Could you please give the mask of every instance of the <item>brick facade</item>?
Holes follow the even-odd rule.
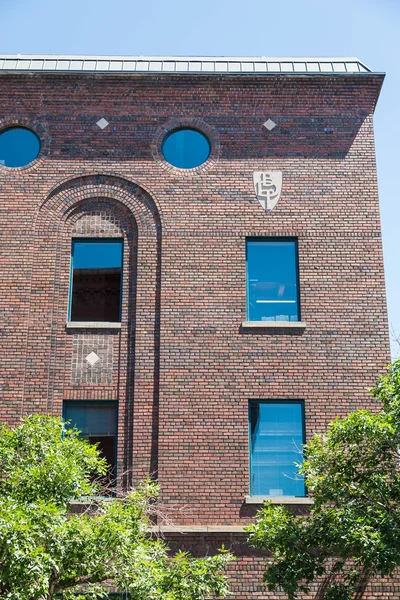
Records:
[[[367,392],[390,359],[372,117],[383,78],[378,75],[237,77],[233,76],[71,75],[50,74],[2,74],[0,78],[0,128],[17,123],[32,127],[42,139],[42,154],[27,168],[12,169],[0,166],[1,289],[0,294],[1,326],[0,418],[14,424],[25,414],[37,411],[61,415],[63,400],[118,400],[118,469],[134,481],[156,472],[162,485],[162,508],[178,526],[241,526],[250,521],[258,507],[244,503],[249,486],[248,401],[252,399],[303,399],[305,406],[307,440],[335,416],[376,403]],[[306,329],[242,328],[246,307],[245,243],[248,236],[291,236],[298,239],[301,313]],[[124,237],[122,329],[66,329],[72,237]],[[170,534],[172,545],[207,550],[225,541],[241,556],[233,568],[234,599],[280,598],[264,590],[260,583],[263,558],[246,547],[241,534]],[[178,125],[193,125],[206,133],[212,144],[210,159],[199,168],[182,171],[165,162],[160,148],[164,135]],[[268,169],[283,171],[282,195],[275,209],[267,215],[254,195],[252,171]],[[393,581],[370,593],[369,598],[395,598]],[[92,350],[102,359],[91,368],[84,359]],[[270,132],[262,124],[270,117],[278,125]],[[102,131],[95,123],[103,116],[110,124]]]

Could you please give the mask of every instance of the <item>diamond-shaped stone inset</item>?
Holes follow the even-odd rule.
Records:
[[[103,117],[99,121],[98,120],[96,124],[99,128],[103,130],[104,129],[109,125],[109,122]]]
[[[93,351],[85,357],[85,359],[92,368],[96,363],[100,361],[100,359],[98,355]]]
[[[276,126],[276,124],[272,119],[268,119],[263,125],[267,130],[272,131]]]

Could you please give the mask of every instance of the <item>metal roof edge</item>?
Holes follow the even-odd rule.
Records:
[[[44,75],[99,76],[133,76],[172,77],[176,78],[181,77],[189,77],[196,76],[217,78],[242,77],[255,78],[259,77],[266,78],[280,77],[291,78],[313,78],[342,77],[346,78],[353,77],[361,78],[380,77],[385,78],[386,73],[382,72],[344,73],[301,73],[303,72],[255,73],[232,72],[226,73],[206,73],[199,71],[193,71],[189,73],[146,72],[130,71],[118,72],[114,71],[106,72],[85,70],[81,71],[63,70],[59,69],[56,71],[44,70],[40,71],[28,70],[12,70],[0,69],[0,76],[13,74],[18,75]]]
[[[0,54],[1,58],[26,59],[43,59],[47,58],[64,60],[73,59],[108,60],[160,60],[164,61],[171,60],[202,60],[206,61],[223,60],[236,60],[251,61],[255,60],[268,61],[328,61],[348,61],[363,62],[354,56],[266,56],[262,55],[258,56],[232,56],[224,55],[220,56],[206,55],[148,55],[77,55],[73,54],[69,55],[55,54]]]
[[[374,72],[356,57],[222,57],[157,56],[112,56],[68,55],[29,55],[17,54],[9,55],[0,55],[0,72],[94,73],[127,73],[181,75],[185,74],[194,75],[249,75],[284,74],[303,75],[370,74]]]

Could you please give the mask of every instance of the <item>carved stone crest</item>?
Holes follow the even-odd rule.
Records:
[[[257,198],[266,212],[271,211],[276,205],[280,197],[282,188],[282,171],[255,171],[253,174],[254,187]]]

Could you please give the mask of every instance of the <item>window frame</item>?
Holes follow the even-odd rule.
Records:
[[[25,169],[29,167],[35,163],[41,155],[42,149],[42,140],[39,134],[32,127],[22,123],[17,123],[15,124],[9,124],[4,127],[0,128],[0,136],[10,131],[15,130],[24,130],[34,135],[38,143],[38,150],[36,156],[28,162],[21,165],[12,166],[4,164],[0,161],[0,167],[12,170],[20,170]]]
[[[210,157],[212,152],[212,144],[210,139],[208,135],[203,131],[199,128],[191,125],[182,125],[173,128],[165,134],[161,142],[161,154],[165,162],[169,165],[184,172],[190,171],[194,169],[198,169],[206,164]],[[191,131],[201,135],[208,144],[208,154],[206,158],[200,163],[196,165],[187,167],[185,166],[179,166],[167,159],[165,154],[164,147],[167,141],[173,136],[182,131]]]
[[[113,467],[114,488],[117,480],[118,448],[118,435],[119,427],[118,429],[119,415],[119,404],[117,400],[93,400],[89,399],[75,400],[64,399],[62,406],[62,420],[64,424],[67,422],[66,417],[66,410],[67,404],[71,406],[93,405],[93,407],[100,405],[113,405],[115,408],[116,428],[114,448],[115,463]],[[81,435],[79,436],[87,440],[89,436]]]
[[[287,321],[288,325],[293,324],[301,323],[301,315],[300,286],[300,273],[299,260],[298,237],[288,236],[248,236],[245,240],[246,283],[246,323],[265,323],[273,326],[274,323],[280,323],[280,321],[268,321],[250,320],[250,309],[249,305],[250,301],[249,285],[248,254],[248,242],[293,242],[294,244],[295,265],[296,277],[296,291],[297,321]]]
[[[248,402],[248,443],[249,455],[248,459],[249,479],[249,496],[253,498],[260,497],[260,494],[253,494],[252,475],[252,434],[251,408],[253,404],[283,404],[281,405],[298,404],[301,408],[301,419],[302,441],[302,447],[307,443],[306,434],[305,403],[304,399],[286,399],[282,398],[274,399],[269,399],[250,399]],[[293,496],[285,495],[281,498],[306,498],[308,494],[307,488],[304,480],[304,495],[300,496]],[[261,497],[270,498],[274,498],[274,496],[262,495]]]
[[[110,323],[120,324],[122,321],[122,310],[124,267],[124,243],[125,241],[123,237],[113,237],[109,238],[93,237],[89,238],[85,237],[71,237],[70,254],[70,276],[68,298],[67,323],[88,323],[88,327],[90,323],[95,323],[100,325]],[[112,322],[106,321],[71,321],[73,286],[73,277],[74,267],[73,263],[74,255],[73,250],[75,242],[80,243],[112,243],[119,242],[121,245],[121,274],[120,291],[119,314],[119,321]]]

